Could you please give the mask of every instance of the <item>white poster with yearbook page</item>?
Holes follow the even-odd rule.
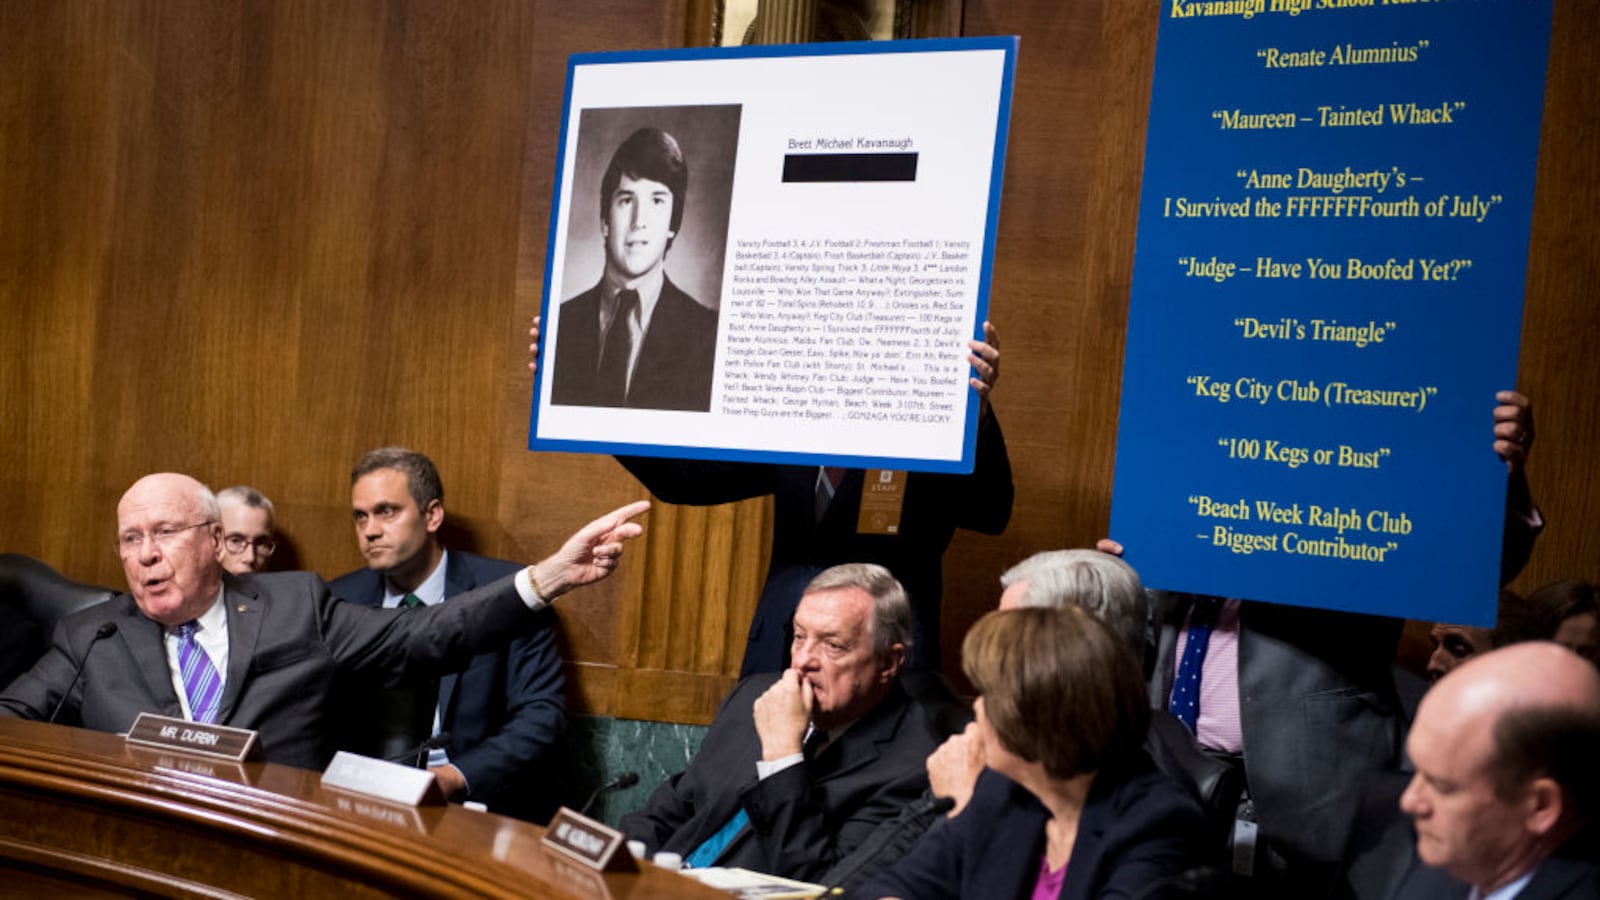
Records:
[[[981,337],[988,301],[1017,40],[1011,37],[584,54],[570,57],[547,252],[538,376],[530,419],[530,449],[947,472],[971,472],[979,407],[966,357],[968,340]]]

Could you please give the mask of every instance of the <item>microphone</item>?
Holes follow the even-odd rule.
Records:
[[[423,768],[419,763],[424,762],[423,756],[433,750],[445,747],[451,738],[450,732],[443,731],[428,738],[417,745],[401,753],[384,758],[384,762],[405,763],[418,768]]]
[[[840,896],[852,887],[852,883],[870,866],[875,868],[891,864],[909,852],[909,846],[899,847],[901,837],[914,828],[921,828],[913,836],[913,843],[956,805],[953,798],[933,795],[931,789],[924,792],[923,796],[912,802],[897,818],[886,824],[886,830],[873,831],[852,856],[855,862],[842,872],[829,872],[829,889],[823,896]],[[883,861],[884,854],[898,848],[901,854]]]
[[[596,800],[604,794],[616,790],[631,788],[639,782],[639,775],[632,771],[627,771],[616,776],[593,791],[580,809],[580,815],[587,816],[590,809]]]
[[[113,622],[106,622],[99,627],[85,649],[75,670],[73,678],[55,706],[46,722],[50,724],[55,723],[68,698],[82,676],[89,655],[95,645],[100,641],[116,634],[119,627]]]

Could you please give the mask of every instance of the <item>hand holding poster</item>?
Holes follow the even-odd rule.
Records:
[[[1493,624],[1505,503],[1505,466],[1492,452],[1495,392],[1514,387],[1551,2],[1389,3],[1352,0],[1175,0],[1162,8],[1125,366],[1111,530],[1149,585],[1198,593],[1473,624]]]
[[[983,335],[1016,40],[1008,38],[583,55],[572,57],[554,201],[543,309],[541,368],[530,425],[530,448],[960,472],[972,469],[978,403],[968,384],[967,339]]]

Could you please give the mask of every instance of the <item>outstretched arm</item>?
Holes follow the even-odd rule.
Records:
[[[529,571],[538,595],[548,601],[578,587],[601,580],[614,571],[622,555],[624,542],[642,534],[642,525],[629,521],[650,509],[650,501],[638,501],[617,509],[587,524],[568,539],[558,551],[532,567]]]

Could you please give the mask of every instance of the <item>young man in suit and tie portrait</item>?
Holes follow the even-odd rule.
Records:
[[[635,130],[615,151],[601,181],[599,197],[600,230],[605,252],[604,272],[598,285],[561,304],[552,395],[553,404],[691,411],[709,410],[719,312],[698,302],[666,276],[664,262],[683,224],[689,172],[680,144],[671,134],[652,126]]]

